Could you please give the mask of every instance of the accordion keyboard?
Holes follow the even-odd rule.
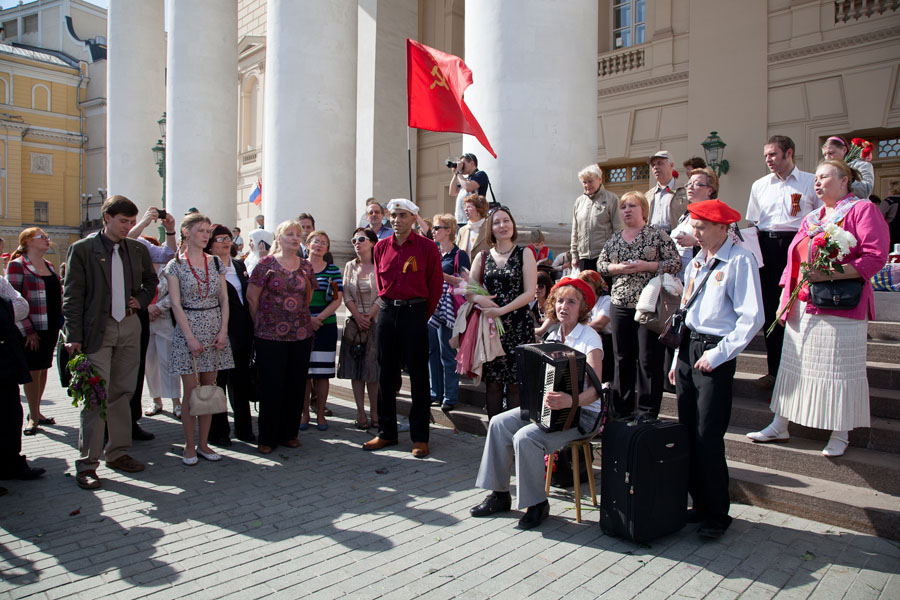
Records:
[[[554,390],[556,369],[552,364],[544,364],[545,371],[544,384],[542,390],[545,392]],[[549,427],[551,423],[551,410],[542,399],[541,406],[541,412],[540,423],[547,427]]]

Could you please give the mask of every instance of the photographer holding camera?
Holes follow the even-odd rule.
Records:
[[[464,207],[465,198],[472,194],[486,196],[490,184],[488,176],[484,171],[478,170],[478,159],[473,153],[465,153],[459,157],[457,163],[447,159],[444,164],[454,172],[449,184],[449,190],[458,190],[455,211],[455,217],[460,227],[467,222]]]

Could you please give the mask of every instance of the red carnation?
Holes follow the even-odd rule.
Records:
[[[853,138],[851,141],[852,144],[858,146],[862,146],[865,142],[865,140],[861,138]]]
[[[870,162],[872,158],[873,152],[873,145],[868,142],[863,143],[863,148],[861,152],[861,159]]]
[[[101,379],[97,376],[93,376],[88,379],[88,383],[93,386],[99,385]]]
[[[679,175],[677,171],[678,170],[674,170],[673,169],[672,174],[673,179],[677,179]]]
[[[834,259],[838,256],[839,252],[839,248],[835,248],[828,254],[828,258],[830,259]]]
[[[821,236],[814,238],[813,243],[814,247],[821,248],[826,246],[826,242],[824,238],[824,237]]]

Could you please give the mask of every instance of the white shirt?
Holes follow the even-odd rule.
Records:
[[[225,275],[226,281],[232,285],[236,290],[241,304],[244,304],[241,282],[236,273],[233,261],[225,267]]]
[[[669,217],[671,201],[674,195],[675,185],[675,179],[671,178],[665,186],[657,184],[655,192],[655,199],[653,205],[653,211],[650,217],[650,225],[668,231],[671,229],[670,217]]]
[[[590,313],[588,320],[592,322],[604,316],[608,318],[610,317],[611,302],[611,296],[607,295],[599,296],[595,304]],[[611,321],[602,329],[602,333],[612,334]]]
[[[599,350],[602,357],[603,351],[603,346],[602,339],[598,333],[591,328],[584,324],[578,323],[564,340],[560,339],[560,327],[553,331],[548,335],[547,340],[561,343],[588,356],[592,350]],[[602,408],[601,398],[582,408],[588,408],[596,411]]]
[[[479,220],[474,222],[467,222],[469,229],[469,236],[467,241],[465,250],[467,254],[471,255],[472,246],[477,238],[481,228],[484,225],[486,218],[483,218]]]
[[[784,182],[773,173],[767,175],[759,179],[752,185],[746,218],[757,223],[757,227],[763,231],[775,231],[796,232],[799,228],[803,218],[813,210],[822,206],[821,200],[814,193],[814,174],[801,171],[795,166]],[[791,193],[801,193],[800,208],[796,215],[791,215],[792,207]]]
[[[714,255],[719,261],[685,315],[685,323],[689,329],[698,333],[722,337],[718,345],[705,354],[713,369],[737,356],[748,344],[764,323],[758,265],[751,252],[734,244],[729,237]],[[691,261],[685,276],[684,302],[693,291],[693,287],[700,284],[712,264],[706,262],[707,252],[703,250]]]
[[[15,322],[23,321],[29,315],[30,309],[28,301],[19,293],[5,277],[0,276],[0,298],[8,300],[12,303]]]

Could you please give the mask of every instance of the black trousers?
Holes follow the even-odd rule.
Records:
[[[579,261],[580,271],[588,270],[592,270],[597,271],[597,266],[598,258],[597,257],[593,258],[581,258]]]
[[[133,423],[136,424],[142,416],[142,397],[145,373],[146,356],[150,338],[149,321],[149,315],[147,309],[142,309],[137,311],[137,315],[141,326],[140,347],[140,351],[137,380],[134,393],[130,401],[131,414]]]
[[[218,372],[216,385],[227,391],[233,415],[235,434],[240,438],[250,438],[252,434],[252,426],[250,402],[254,400],[255,391],[252,386],[249,369],[252,345],[244,347],[232,344],[232,352],[235,364],[234,368]],[[227,412],[213,415],[209,436],[213,439],[230,438],[230,429]]]
[[[732,406],[732,384],[736,369],[736,359],[726,362],[707,374],[692,367],[706,349],[714,348],[715,344],[692,339],[687,334],[680,348],[676,372],[676,384],[679,421],[687,427],[690,441],[690,464],[689,491],[693,499],[695,509],[707,520],[726,529],[732,520],[728,515],[730,504],[728,488],[729,480],[725,452],[724,437],[729,423]]]
[[[664,357],[664,347],[658,340],[658,335],[634,321],[635,309],[623,307],[611,304],[610,318],[613,334],[613,345],[615,365],[615,374],[613,403],[617,413],[622,416],[633,414],[636,405],[639,410],[649,413],[655,417],[659,414],[663,391],[663,374],[660,366]]]
[[[778,232],[776,237],[771,237],[767,232],[759,231],[759,242],[764,264],[760,271],[761,293],[765,318],[764,329],[768,327],[775,319],[782,291],[779,283],[787,263],[787,256],[788,248],[795,234],[791,232]],[[784,333],[784,328],[779,326],[773,330],[772,334],[765,338],[765,342],[767,353],[767,369],[769,375],[776,376],[780,364]]]
[[[274,341],[255,338],[254,342],[259,373],[259,413],[258,424],[259,432],[258,441],[259,445],[275,447],[289,440],[296,439],[298,435],[313,338],[311,337],[301,341],[289,342]]]
[[[23,410],[19,392],[19,385],[14,378],[2,378],[0,382],[0,470],[10,469],[20,461],[23,418]]]
[[[428,365],[429,348],[427,326],[427,302],[398,307],[386,305],[381,310],[378,318],[376,332],[377,358],[380,369],[379,378],[379,398],[378,405],[379,437],[388,440],[398,440],[396,405],[396,382],[402,366],[406,365],[410,378],[412,403],[409,419],[411,440],[415,443],[429,441],[430,410],[430,385]]]

